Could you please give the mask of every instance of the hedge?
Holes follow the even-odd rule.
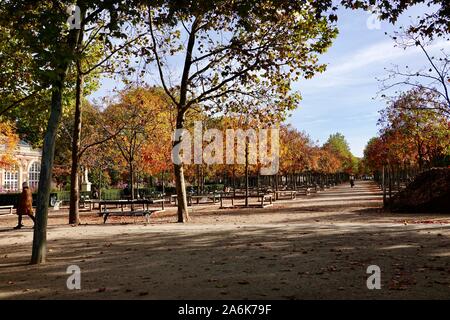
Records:
[[[16,207],[20,197],[20,193],[4,193],[0,195],[0,206],[4,206],[13,205]],[[102,189],[101,198],[104,200],[118,200],[123,198],[123,189]],[[158,187],[145,188],[141,188],[138,190],[136,190],[136,196],[138,191],[140,196],[141,197],[151,197],[157,194],[162,192],[162,186],[156,186]],[[58,191],[50,193],[50,199],[57,197],[55,199],[64,203],[68,203],[70,200],[70,191]],[[212,185],[204,185],[205,192],[210,192],[219,191],[223,190],[223,184],[214,184]],[[166,195],[176,194],[176,187],[165,187],[164,190]],[[92,199],[92,192],[80,192],[81,197],[87,196]],[[196,187],[188,187],[187,190],[188,193],[196,193]],[[33,193],[33,205],[36,206],[37,193]],[[49,203],[51,206],[51,199]]]

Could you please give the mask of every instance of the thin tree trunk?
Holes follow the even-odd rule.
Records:
[[[205,192],[205,174],[204,169],[205,169],[203,165],[201,165],[201,194],[204,194]]]
[[[392,196],[392,181],[393,173],[392,166],[389,166],[388,169],[388,176],[389,182],[388,180],[389,194],[389,200],[391,200]]]
[[[186,190],[184,175],[184,169],[182,164],[178,165],[179,164],[174,164],[174,170],[176,182],[177,197],[178,203],[178,212],[177,210],[178,218],[178,222],[183,223],[189,221],[189,216],[187,203]]]
[[[196,178],[197,190],[197,195],[200,195],[201,178],[200,171],[200,164],[197,164],[196,167],[196,172],[197,180]]]
[[[257,178],[256,185],[257,183],[258,196],[260,193],[260,183],[261,185],[260,180],[260,172],[261,171],[257,170]]]
[[[102,197],[102,179],[103,171],[100,167],[99,174],[99,187],[98,185],[99,190],[98,195],[100,201],[102,199],[101,195]]]
[[[185,180],[184,173],[183,163],[177,164],[174,163],[174,172],[176,183],[177,198],[178,204],[178,209],[177,213],[178,217],[178,223],[184,223],[189,221],[189,217],[187,201]],[[176,129],[184,129],[184,116],[183,111],[179,110],[177,118],[177,122]],[[179,140],[174,142],[174,147],[177,145],[182,143],[182,137],[180,136]]]
[[[236,195],[236,175],[235,170],[233,167],[232,177],[233,193],[233,197],[237,196]]]
[[[163,197],[164,199],[165,189],[165,171],[166,170],[162,171],[162,191]]]
[[[131,200],[134,200],[135,198],[135,189],[134,172],[134,167],[132,161],[131,161],[129,165],[130,175],[130,180],[131,196]]]
[[[135,188],[134,183],[135,185],[134,178],[134,171],[133,160],[131,160],[129,165],[130,173],[130,181],[131,189],[130,187],[131,193],[131,201],[133,201],[135,199]],[[133,202],[131,204],[131,210],[134,211],[134,206]]]
[[[69,58],[65,58],[58,67],[57,79],[52,83],[52,96],[50,112],[50,116],[48,122],[42,150],[42,157],[41,170],[39,179],[36,214],[36,219],[33,236],[32,255],[30,263],[35,264],[45,263],[47,251],[47,226],[49,201],[52,179],[52,175],[54,159],[55,145],[57,131],[61,121],[62,113],[62,95],[68,69],[71,62]],[[68,48],[67,52],[68,56],[72,55],[75,51],[80,34],[80,30],[75,29],[70,31],[66,44]],[[82,18],[84,15],[84,10],[82,9]]]
[[[81,135],[82,125],[82,105],[83,91],[84,77],[81,71],[81,63],[78,59],[77,64],[76,98],[73,135],[72,146],[72,154],[71,177],[70,201],[69,224],[77,225],[80,223],[79,218],[79,201],[80,197],[79,182],[79,155]]]
[[[245,207],[248,207],[249,205],[249,158],[249,143],[246,138],[245,153],[245,195],[246,193],[245,202]]]
[[[38,264],[45,263],[47,251],[47,226],[49,199],[51,187],[56,135],[62,116],[62,92],[64,85],[64,81],[65,75],[62,75],[59,81],[53,86],[52,91],[51,111],[44,140],[42,156],[42,160],[37,199],[36,219],[33,237],[31,264]]]

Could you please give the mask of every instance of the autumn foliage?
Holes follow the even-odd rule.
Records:
[[[323,146],[317,146],[306,133],[301,132],[289,125],[281,125],[280,141],[281,147],[280,153],[281,171],[282,174],[295,174],[309,171],[328,174],[342,172],[355,173],[352,165],[349,164],[354,158],[349,149],[344,137],[339,134],[332,135],[329,139]],[[340,145],[336,141],[342,142]]]
[[[450,153],[450,121],[445,115],[438,111],[427,108],[422,108],[424,104],[429,103],[424,94],[419,90],[413,90],[403,94],[397,99],[388,105],[381,113],[379,124],[381,127],[379,136],[370,140],[366,147],[364,154],[364,161],[371,170],[377,170],[386,165],[400,167],[409,167],[413,166],[422,168],[445,165],[449,161]]]
[[[0,120],[0,168],[5,168],[11,166],[14,162],[14,158],[13,160],[12,154],[18,142],[18,137],[16,133],[13,125],[9,122],[4,122]]]

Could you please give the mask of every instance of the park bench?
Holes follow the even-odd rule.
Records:
[[[303,195],[307,196],[307,195],[311,194],[311,188],[309,187],[301,187],[297,188],[297,194],[299,195]]]
[[[86,208],[86,204],[90,204],[90,198],[87,194],[86,196],[82,195],[81,195],[79,204],[80,208],[83,207],[81,208]]]
[[[219,202],[221,194],[217,193],[214,193],[210,194],[202,194],[204,195],[188,194],[187,197],[187,201],[189,206],[192,206],[195,202],[196,204],[207,203],[211,201],[215,204]],[[177,195],[170,195],[169,200],[170,204],[178,205],[177,204],[178,202]]]
[[[275,200],[279,200],[283,197],[288,197],[288,199],[293,200],[297,197],[296,196],[297,192],[292,190],[278,190],[280,191],[275,191],[273,192],[275,196]]]
[[[10,205],[6,206],[0,206],[0,215],[8,215],[13,214],[13,210],[14,206],[13,205]]]
[[[98,200],[99,208],[99,215],[104,217],[103,218],[105,224],[109,216],[131,216],[135,217],[140,215],[145,217],[148,223],[151,214],[156,213],[164,212],[165,208],[164,204],[165,200],[163,199],[141,199],[137,200]],[[116,208],[121,207],[121,211],[112,211],[108,210],[108,205],[116,206]],[[159,211],[155,208],[150,208],[150,206],[155,204],[161,204],[161,208]],[[129,204],[132,207],[130,211],[124,211],[124,206],[128,207]],[[142,210],[135,210],[133,206],[139,206],[142,205]]]
[[[150,205],[160,203],[161,205],[161,210],[165,210],[164,203],[164,199],[140,199],[136,200],[97,200],[96,203],[98,203],[99,207],[99,212],[103,212],[102,208],[106,209],[108,205],[111,206],[116,206],[117,209],[120,206],[122,213],[126,207],[130,206],[134,207],[135,206],[140,206],[142,205],[143,210],[147,209],[148,210]]]
[[[221,195],[220,198],[220,208],[227,208],[225,207],[224,206],[224,200],[231,200],[232,207],[234,207],[234,201],[237,200],[245,200],[246,198],[251,199],[257,199],[260,207],[263,208],[274,205],[273,204],[273,198],[272,194],[264,194],[260,195],[248,195],[250,196],[242,195]]]
[[[207,202],[211,200],[212,200],[213,204],[216,204],[216,202],[219,202],[220,196],[220,194],[214,193],[213,194],[197,195],[188,195],[188,204],[192,206],[194,202],[193,200],[196,200],[196,204],[200,204],[200,201],[206,199]]]
[[[107,210],[109,209],[104,208],[102,212],[103,222],[105,224],[110,216],[127,216],[132,217],[143,216],[148,224],[150,220],[150,216],[154,213],[162,211],[140,210],[135,210],[123,212],[114,212]]]
[[[177,203],[177,196],[175,193],[174,195],[170,195],[169,198],[169,203],[172,204],[172,202],[175,206]]]

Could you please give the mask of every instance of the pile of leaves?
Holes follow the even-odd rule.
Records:
[[[394,196],[391,200],[388,207],[393,212],[427,213],[450,213],[450,168],[434,168],[420,174],[403,190]]]

